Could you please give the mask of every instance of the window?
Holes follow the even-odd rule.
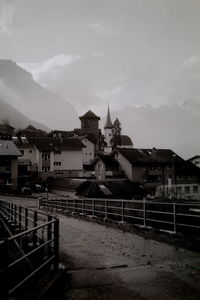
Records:
[[[24,155],[24,150],[20,150],[22,155]]]
[[[56,150],[55,149],[54,154],[59,155],[61,154],[61,151],[60,150]]]
[[[29,153],[32,153],[32,150],[29,150]]]
[[[193,191],[194,193],[198,193],[198,186],[193,186]]]
[[[181,194],[182,190],[182,187],[177,187],[176,190],[177,194]]]
[[[189,194],[190,192],[190,186],[185,186],[185,193]]]
[[[61,166],[61,162],[54,162],[54,166]]]

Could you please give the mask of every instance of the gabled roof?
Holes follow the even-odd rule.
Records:
[[[110,110],[108,105],[107,117],[106,122],[104,128],[105,129],[112,129],[113,127],[113,126],[110,115]]]
[[[13,141],[7,140],[0,140],[0,156],[20,156],[21,154],[21,153],[14,143]]]
[[[80,120],[85,119],[96,119],[100,120],[100,117],[96,115],[90,110],[82,116],[79,117]]]
[[[148,149],[128,148],[117,148],[117,151],[123,155],[131,164],[140,163],[156,163],[154,162],[163,163],[167,163],[171,164],[173,163],[184,162],[184,160],[179,156],[175,154],[172,150],[168,149],[155,149],[157,148],[149,149]]]
[[[85,182],[76,189],[78,195],[81,195],[86,197],[103,198],[107,198],[130,199],[135,196],[143,196],[147,194],[148,194],[148,192],[141,184],[136,182],[132,182],[128,180],[119,179],[117,180],[95,181],[87,181]]]
[[[78,138],[70,138],[62,139],[62,140],[58,138],[40,137],[29,137],[28,139],[31,144],[35,145],[36,148],[41,151],[46,151],[65,150],[72,150],[77,151],[75,150],[80,150],[85,147]]]
[[[132,141],[130,137],[126,135],[115,135],[113,138],[113,142],[115,146],[133,146],[133,145]]]
[[[193,158],[188,159],[188,161],[192,161],[198,158],[200,158],[200,155],[196,155],[196,156],[191,157]]]
[[[109,154],[105,155],[103,154],[99,154],[94,158],[94,162],[95,164],[98,160],[98,159],[102,160],[105,165],[106,169],[107,168],[117,169],[119,166],[119,164],[117,160],[115,159],[113,155],[107,155]]]

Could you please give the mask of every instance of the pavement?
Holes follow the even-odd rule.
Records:
[[[68,279],[65,286],[62,299],[137,299],[160,299],[166,300],[189,299],[193,300],[200,299],[200,253],[190,251],[176,246],[170,245],[118,229],[79,219],[59,214],[58,215],[60,222],[60,246],[61,260],[68,270]],[[21,205],[28,206],[32,208],[37,207],[37,201],[33,199],[18,198],[8,197],[7,199]]]

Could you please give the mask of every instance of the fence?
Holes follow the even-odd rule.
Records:
[[[20,287],[24,286],[24,284],[35,278],[38,273],[49,269],[52,265],[56,271],[58,269],[59,255],[59,220],[53,216],[11,203],[4,201],[0,201],[0,219],[6,232],[7,237],[0,241],[0,249],[1,253],[0,258],[0,271],[2,287],[4,290],[0,292],[4,294],[4,298],[13,293],[18,291]]]
[[[50,199],[40,199],[39,205],[48,209],[54,209],[85,215],[89,215],[101,218],[105,220],[110,219],[120,222],[124,222],[137,224],[143,227],[150,227],[168,231],[176,233],[180,232],[181,233],[197,236],[200,234],[200,204],[156,202],[152,202],[135,200],[97,199],[66,199],[52,198]]]

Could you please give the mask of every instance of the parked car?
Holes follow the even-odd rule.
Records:
[[[22,187],[21,190],[21,194],[24,195],[31,195],[32,193],[31,189],[28,187]]]

